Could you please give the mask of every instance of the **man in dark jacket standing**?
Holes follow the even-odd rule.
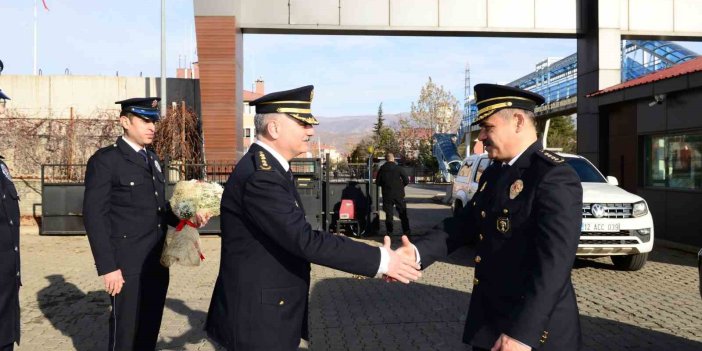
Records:
[[[2,205],[0,209],[0,351],[13,351],[15,341],[19,345],[20,337],[20,322],[19,289],[21,285],[19,241],[20,218],[19,203],[19,197],[7,165],[2,161],[4,157],[0,156],[0,201]],[[0,90],[0,115],[4,114],[5,102],[10,98]]]
[[[158,98],[134,98],[116,102],[121,105],[120,120],[124,133],[114,144],[98,150],[88,161],[85,178],[85,190],[83,208],[84,222],[98,274],[103,277],[106,290],[111,296],[112,311],[109,320],[109,350],[155,350],[169,282],[169,270],[159,263],[164,243],[167,225],[176,226],[179,220],[172,212],[165,198],[165,179],[157,154],[145,147],[152,143],[155,132],[155,124],[159,119]],[[192,221],[201,224],[207,220],[199,216]]]
[[[416,244],[423,267],[474,238],[476,243],[475,270],[471,299],[462,341],[472,345],[475,350],[519,351],[536,349],[542,351],[578,350],[581,345],[581,332],[576,297],[571,280],[571,272],[579,241],[582,218],[582,187],[577,173],[558,155],[543,149],[537,138],[533,109],[544,102],[543,96],[511,87],[479,83],[475,87],[478,115],[473,124],[480,124],[479,140],[485,145],[488,155],[493,161],[480,178],[478,190],[462,213],[443,222],[443,230],[430,233],[427,240]],[[414,255],[414,250],[407,249],[405,254]]]
[[[376,184],[382,188],[382,207],[385,214],[385,222],[387,235],[392,235],[394,215],[393,207],[397,209],[401,222],[402,230],[405,235],[410,235],[410,231],[404,188],[408,185],[409,181],[407,176],[399,166],[395,162],[394,154],[386,153],[386,162],[379,169],[376,179]]]
[[[257,140],[240,160],[226,183],[221,204],[221,264],[208,313],[206,329],[209,336],[228,350],[257,351],[296,351],[302,339],[308,339],[308,296],[310,284],[310,262],[370,277],[385,274],[406,283],[419,277],[417,262],[403,259],[390,249],[390,238],[386,237],[384,246],[379,248],[354,241],[348,238],[314,230],[306,220],[302,202],[294,183],[289,161],[298,155],[308,151],[310,138],[314,135],[313,125],[318,124],[310,109],[313,92],[312,85],[269,94],[249,103],[256,108],[255,125]]]

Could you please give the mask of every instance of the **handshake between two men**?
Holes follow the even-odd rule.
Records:
[[[421,266],[418,259],[418,254],[415,247],[410,241],[406,235],[402,235],[402,245],[393,251],[391,248],[391,240],[389,236],[385,236],[383,248],[388,252],[389,256],[387,271],[382,278],[387,282],[394,282],[398,281],[403,283],[408,284],[412,281],[418,280],[422,275],[421,271]]]

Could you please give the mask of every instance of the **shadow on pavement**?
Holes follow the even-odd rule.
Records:
[[[103,291],[93,291],[85,294],[74,284],[69,282],[61,275],[50,275],[45,278],[49,281],[49,285],[40,290],[37,294],[39,308],[55,329],[59,330],[62,334],[71,338],[74,350],[81,351],[90,351],[106,349],[108,336],[108,319],[110,311],[110,303],[108,294]],[[185,345],[200,343],[207,338],[203,329],[206,318],[206,312],[191,309],[181,300],[168,298],[166,302],[166,308],[187,317],[190,327],[188,331],[166,342],[162,338],[157,345],[158,350],[182,350]]]
[[[178,350],[183,349],[185,345],[192,344],[198,344],[205,340],[208,340],[204,329],[205,320],[206,322],[207,312],[203,311],[194,310],[187,306],[184,301],[178,299],[166,298],[165,307],[176,313],[187,317],[190,328],[188,331],[176,337],[171,339],[167,342],[162,339],[160,339],[157,345],[157,349]]]
[[[372,345],[378,349],[411,351],[416,350],[469,351],[470,347],[462,343],[462,334],[470,296],[467,292],[421,284],[389,284],[377,279],[334,278],[319,281],[312,289],[310,300],[310,350],[344,350],[359,349]],[[584,344],[581,351],[624,350],[663,350],[690,351],[702,349],[702,343],[657,331],[603,318],[580,316]]]
[[[649,260],[652,261],[680,266],[685,266],[690,267],[697,268],[697,259],[696,254],[688,252],[657,246],[654,243],[654,249],[649,256]]]
[[[103,291],[92,291],[85,294],[74,284],[69,282],[61,275],[50,275],[45,277],[50,284],[37,293],[38,306],[44,315],[50,322],[52,326],[63,334],[71,338],[74,349],[80,351],[89,351],[107,348],[107,320],[109,315],[110,305],[108,294]],[[104,338],[98,337],[102,335],[106,336]],[[95,333],[96,329],[100,332]]]

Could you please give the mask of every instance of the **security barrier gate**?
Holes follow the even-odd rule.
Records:
[[[374,233],[378,220],[377,191],[367,165],[362,164],[352,165],[351,171],[341,174],[327,170],[322,165],[320,159],[310,158],[300,158],[291,160],[291,169],[293,173],[296,187],[303,203],[307,220],[315,230],[326,230],[359,236]],[[83,201],[85,164],[46,164],[41,167],[42,207],[42,216],[39,235],[77,235],[86,234],[83,222]],[[166,160],[163,164],[167,183],[166,198],[171,196],[174,184],[179,180],[198,179],[217,182],[224,185],[234,167],[230,164],[220,163],[192,164]],[[358,226],[351,230],[339,224],[338,212],[342,199],[353,200]],[[214,217],[205,227],[200,229],[201,234],[220,234],[220,217]]]

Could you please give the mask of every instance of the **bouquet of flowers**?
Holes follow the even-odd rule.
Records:
[[[188,266],[198,266],[205,258],[201,248],[198,228],[190,220],[196,213],[212,217],[220,215],[220,205],[223,188],[220,184],[193,180],[177,182],[169,202],[173,212],[181,220],[176,228],[169,228],[160,262],[164,267],[169,267],[176,262]]]

